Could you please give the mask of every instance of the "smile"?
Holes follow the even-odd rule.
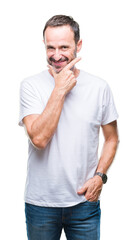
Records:
[[[60,66],[67,61],[65,59],[64,61],[52,62],[52,65],[56,66]]]

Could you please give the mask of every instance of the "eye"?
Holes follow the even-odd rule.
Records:
[[[64,50],[68,49],[68,46],[62,46],[61,48]]]
[[[51,46],[47,46],[47,49],[53,50],[55,48]]]

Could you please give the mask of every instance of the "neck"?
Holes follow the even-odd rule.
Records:
[[[79,75],[80,71],[80,70],[76,68],[75,69],[74,67],[73,72],[75,76],[76,79]]]

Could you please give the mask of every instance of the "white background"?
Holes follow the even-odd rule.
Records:
[[[23,1],[18,0],[6,1],[0,4],[0,92],[0,110],[1,114],[0,121],[0,146],[1,152],[0,162],[1,166],[0,171],[0,224],[1,228],[0,235],[0,239],[7,240],[7,239],[22,240],[27,240],[24,211],[24,202],[23,198],[27,164],[27,140],[23,128],[18,127],[19,103],[19,88],[21,80],[26,77],[45,70],[46,66],[46,60],[45,49],[42,40],[42,32],[46,21],[52,16],[56,14],[65,14],[73,16],[76,21],[80,24],[81,34],[83,41],[83,48],[79,55],[83,58],[77,65],[80,68],[104,79],[108,82],[112,90],[119,116],[118,124],[120,139],[120,143],[116,157],[113,164],[108,173],[108,182],[103,189],[101,199],[102,216],[101,221],[101,240],[123,240],[138,239],[137,225],[138,179],[138,158],[137,154],[138,142],[138,116],[137,112],[138,94],[138,89],[137,85],[138,77],[138,12],[137,1],[119,0],[100,0],[90,1],[86,0],[81,2],[72,0],[68,1],[25,0]],[[65,236],[63,231],[61,239],[64,240]],[[101,134],[100,149],[103,141]]]

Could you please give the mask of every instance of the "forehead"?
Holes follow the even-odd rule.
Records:
[[[48,27],[45,32],[45,40],[47,44],[58,43],[66,42],[68,43],[75,42],[74,39],[74,33],[70,26],[68,25],[64,26],[54,27]]]

